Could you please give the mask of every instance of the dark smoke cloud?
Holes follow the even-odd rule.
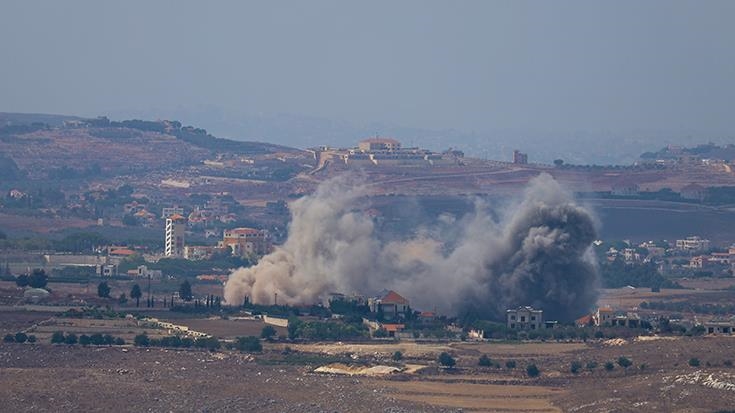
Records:
[[[476,204],[474,212],[460,219],[449,216],[441,216],[434,228],[452,227],[452,231],[422,231],[408,240],[381,242],[376,235],[373,222],[361,211],[364,190],[347,178],[338,178],[322,183],[315,193],[291,204],[292,218],[287,241],[253,267],[239,269],[231,274],[224,289],[227,303],[240,304],[246,296],[257,303],[272,303],[276,292],[280,303],[309,304],[322,300],[330,292],[371,294],[384,289],[394,289],[409,299],[414,308],[434,309],[447,314],[457,314],[471,310],[484,317],[503,318],[505,309],[530,304],[545,311],[545,317],[568,322],[593,307],[597,298],[597,274],[589,248],[596,235],[592,215],[583,207],[548,174],[542,174],[530,182],[521,201],[507,209],[500,220],[494,220],[484,204]]]

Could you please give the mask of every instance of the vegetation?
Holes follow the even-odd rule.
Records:
[[[627,370],[627,368],[631,366],[632,365],[632,361],[629,359],[623,356],[622,356],[618,358],[617,363],[620,367],[622,367]]]
[[[674,282],[663,277],[658,271],[654,262],[640,264],[626,264],[622,259],[617,259],[610,263],[604,261],[600,266],[600,273],[604,288],[617,288],[624,287],[629,285],[634,287],[669,288],[681,288],[681,286]]]
[[[442,352],[439,357],[438,361],[440,365],[445,367],[450,368],[454,367],[456,363],[455,359],[448,353],[446,352]]]
[[[688,362],[689,366],[695,367],[699,367],[700,365],[700,360],[697,358],[690,358]]]
[[[487,355],[483,355],[479,357],[478,364],[479,366],[488,367],[492,366],[492,361]]]
[[[526,368],[526,372],[529,377],[535,377],[539,376],[540,372],[539,368],[534,364],[529,364]]]
[[[191,301],[193,298],[192,290],[191,285],[188,280],[186,280],[180,285],[179,292],[179,296],[185,301]]]
[[[609,361],[605,363],[604,367],[606,371],[611,371],[615,368],[613,363]]]
[[[505,364],[506,368],[511,369],[515,369],[516,367],[516,362],[513,360],[507,360]]]
[[[109,286],[106,281],[103,281],[98,284],[97,291],[99,297],[104,298],[109,298],[111,290]]]
[[[247,337],[237,337],[236,347],[239,351],[244,352],[262,352],[262,345],[259,339],[253,336]]]
[[[395,361],[399,361],[403,359],[403,355],[401,351],[397,351],[393,353],[392,359]]]
[[[276,329],[272,326],[271,325],[267,325],[262,329],[261,334],[261,338],[270,340],[270,339],[274,338],[277,334],[277,333]]]
[[[136,300],[136,307],[139,307],[140,299],[142,296],[142,292],[140,287],[138,284],[134,284],[132,288],[130,293],[130,297]]]
[[[582,363],[578,361],[572,361],[570,365],[570,372],[574,374],[578,374],[581,371],[582,367]]]

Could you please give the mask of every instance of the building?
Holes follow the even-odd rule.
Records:
[[[727,318],[722,317],[718,317],[704,323],[705,332],[708,334],[719,334],[732,335],[735,331],[735,317]]]
[[[231,249],[233,254],[239,256],[262,256],[270,253],[272,249],[272,245],[270,237],[266,230],[260,230],[252,228],[235,228],[233,229],[224,230],[223,239],[219,244],[219,248],[227,247]]]
[[[376,297],[370,298],[368,300],[368,304],[371,312],[378,313],[382,312],[384,319],[391,320],[401,317],[405,317],[406,313],[410,310],[409,301],[394,291],[390,290]]]
[[[165,246],[164,255],[167,257],[183,257],[184,253],[186,224],[185,219],[181,214],[175,214],[170,216],[166,219],[165,234]]]
[[[376,137],[363,140],[358,143],[358,149],[363,152],[380,151],[395,151],[401,149],[401,143],[395,139],[389,138],[382,138],[376,136]]]
[[[539,330],[544,327],[543,318],[543,310],[538,309],[528,306],[522,306],[515,309],[509,309],[506,311],[507,327],[512,330]]]
[[[683,239],[676,240],[676,249],[684,251],[693,251],[708,250],[710,247],[710,240],[706,239],[703,239],[698,236],[691,236]]]
[[[184,210],[182,207],[174,206],[172,207],[166,207],[162,208],[162,213],[161,218],[165,219],[174,215],[179,215],[183,216],[184,214]]]
[[[184,247],[184,258],[188,260],[203,260],[211,258],[215,252],[219,252],[224,249],[214,246],[205,246],[201,245],[191,246],[188,245]]]
[[[131,270],[135,273],[132,275],[143,278],[160,279],[162,278],[162,270],[154,270],[148,269],[147,265],[141,265],[135,270]]]
[[[592,316],[594,325],[598,327],[603,326],[610,326],[612,322],[612,318],[614,317],[614,312],[612,308],[608,307],[600,307]]]
[[[526,153],[523,153],[518,150],[514,150],[513,153],[513,163],[516,164],[527,164],[528,162],[528,157]]]

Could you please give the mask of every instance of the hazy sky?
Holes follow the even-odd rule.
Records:
[[[501,128],[559,131],[580,130],[626,131],[639,129],[692,130],[733,134],[735,126],[735,1],[500,1],[261,1],[55,1],[3,0],[0,9],[0,111],[57,113],[89,116],[143,108],[167,108],[211,105],[245,113],[288,113],[357,122],[386,122],[415,127],[480,131]]]

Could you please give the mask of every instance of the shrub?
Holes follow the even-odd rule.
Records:
[[[591,361],[586,364],[586,369],[590,371],[591,371],[597,368],[598,364],[596,361]]]
[[[7,343],[11,343],[15,341],[15,339],[14,335],[10,334],[8,334],[4,337],[3,341]]]
[[[403,357],[402,352],[398,351],[397,351],[393,353],[392,359],[395,361],[399,361],[403,359]]]
[[[64,342],[69,345],[72,345],[77,344],[78,340],[76,335],[72,333],[70,333],[65,337],[65,341]]]
[[[65,338],[64,333],[60,331],[57,331],[52,334],[51,341],[51,343],[63,343],[65,342]]]
[[[700,365],[700,360],[697,358],[691,358],[688,362],[689,366],[695,367],[699,367]]]
[[[37,340],[36,336],[34,335],[28,335],[28,342],[31,343],[35,343]]]
[[[146,347],[150,345],[150,341],[147,335],[145,334],[140,334],[135,336],[134,341],[134,345],[137,346]]]
[[[646,365],[648,364],[643,363],[639,365],[639,370],[644,371],[642,370],[646,370],[648,366]]]
[[[595,338],[600,339],[604,338],[604,334],[603,332],[598,330],[598,331],[595,332],[594,335]]]
[[[605,363],[604,367],[606,371],[610,371],[614,370],[614,364],[611,362],[609,361]]]
[[[513,360],[507,360],[505,364],[506,368],[511,369],[517,368],[516,367],[517,365],[515,361]]]
[[[117,337],[116,339],[115,337],[114,344],[117,345],[125,345],[125,340],[119,337]]]
[[[490,358],[486,355],[482,355],[479,359],[478,364],[479,366],[488,367],[492,366],[492,362]]]
[[[91,344],[97,345],[101,345],[104,344],[104,339],[102,335],[103,334],[97,333],[93,334],[90,337]]]
[[[237,349],[242,352],[258,352],[262,351],[262,344],[258,338],[254,336],[247,337],[238,337],[237,342]]]
[[[273,326],[267,325],[262,329],[261,334],[261,338],[266,339],[271,339],[278,334],[277,333],[277,332]]]
[[[539,376],[540,372],[540,371],[536,365],[534,364],[529,364],[526,369],[526,372],[529,377],[535,377]]]
[[[442,352],[439,357],[438,360],[441,365],[447,367],[452,368],[456,363],[455,359],[448,353],[446,352]]]
[[[619,357],[617,361],[618,365],[626,369],[632,365],[632,364],[631,360],[625,357],[621,356],[622,357]]]
[[[724,366],[731,367],[733,366],[733,361],[731,360],[725,360],[723,363]]]
[[[577,361],[573,361],[570,365],[570,372],[577,375],[582,368],[582,363]]]
[[[19,332],[15,334],[15,342],[21,343],[25,343],[26,342],[28,337],[25,333],[21,332]]]
[[[91,344],[92,342],[90,336],[84,334],[79,336],[79,343],[84,346],[87,346]]]

